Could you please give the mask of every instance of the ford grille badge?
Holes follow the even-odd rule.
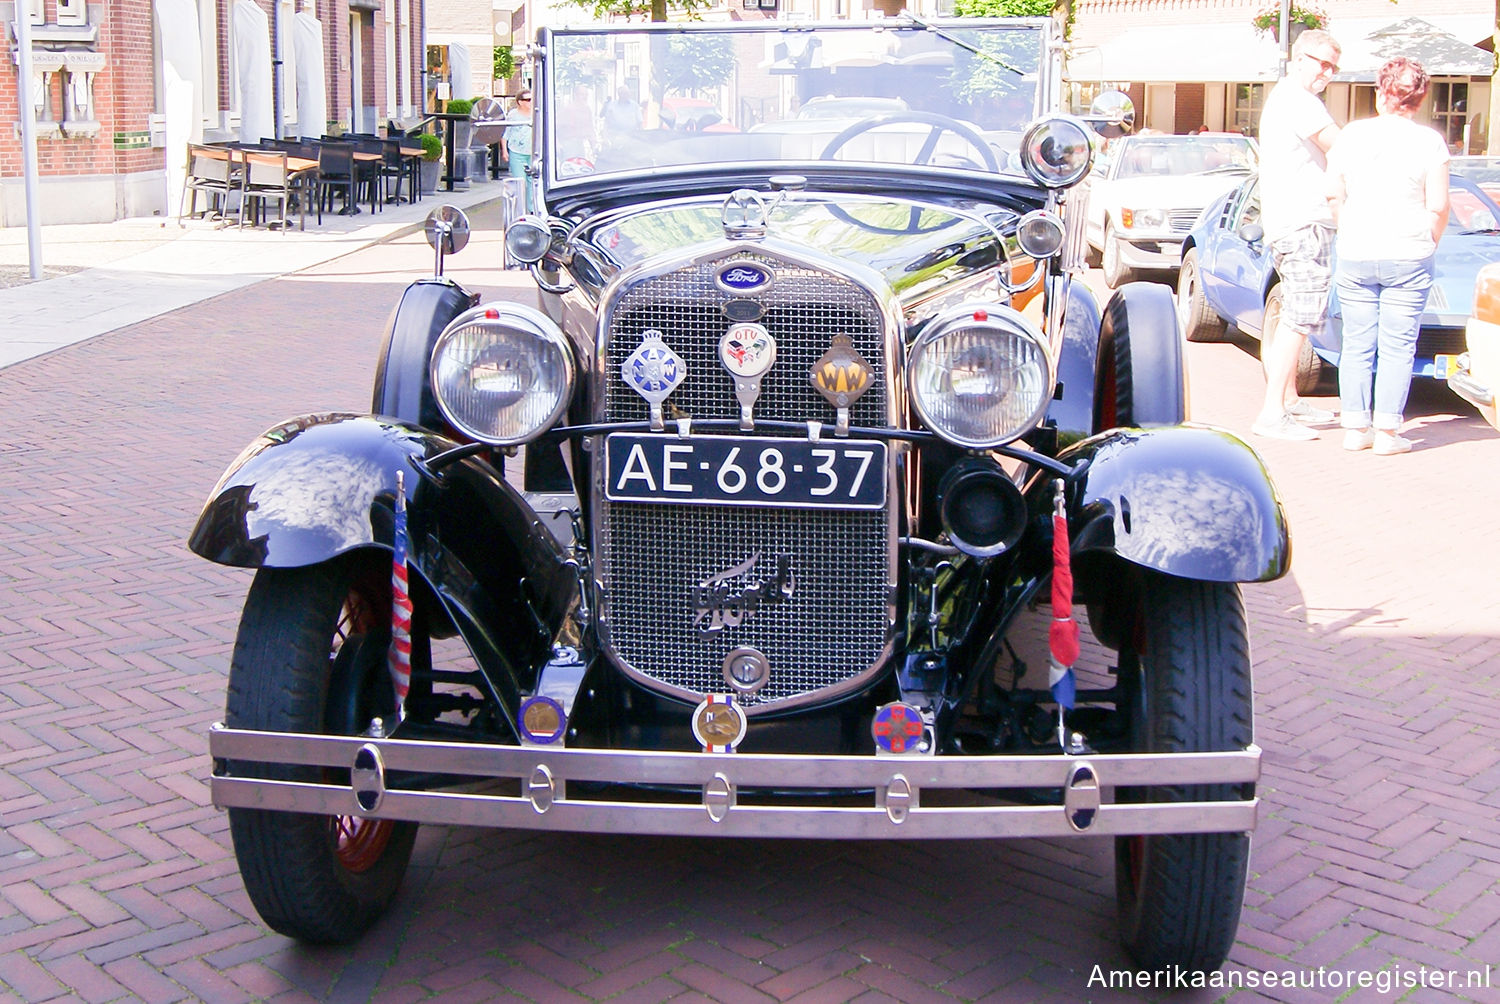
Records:
[[[663,403],[686,377],[686,364],[664,341],[662,331],[649,329],[642,333],[642,342],[624,361],[621,368],[622,380],[646,400],[650,407],[651,430],[664,431]]]
[[[763,196],[753,189],[737,189],[730,193],[722,207],[721,214],[725,235],[732,239],[757,239],[765,236],[769,208]]]
[[[731,326],[720,341],[719,352],[721,363],[734,379],[735,394],[741,408],[740,429],[753,430],[753,409],[761,391],[761,379],[776,361],[776,342],[764,326],[757,323],[738,323]]]
[[[770,269],[756,262],[745,260],[735,260],[722,265],[715,274],[715,283],[722,290],[731,294],[744,295],[766,291],[774,284],[775,273]]]
[[[811,384],[836,410],[835,435],[847,437],[849,430],[850,407],[873,383],[874,371],[867,361],[855,350],[850,336],[840,334],[833,337],[831,346],[814,364],[809,374]]]

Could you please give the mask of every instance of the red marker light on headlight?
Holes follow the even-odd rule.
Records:
[[[988,314],[986,310],[980,309],[976,309],[973,313],[973,319],[977,322],[983,322],[988,320]]]
[[[492,307],[487,309],[484,314],[485,319],[494,320],[499,318],[499,313],[497,309]]]

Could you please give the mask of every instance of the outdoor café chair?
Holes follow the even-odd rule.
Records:
[[[186,181],[179,203],[179,223],[183,216],[182,199],[188,199],[187,216],[191,218],[197,215],[196,202],[199,192],[204,193],[207,204],[204,213],[216,205],[221,214],[227,206],[232,169],[232,152],[228,153],[198,144],[188,143],[188,167]]]
[[[254,217],[257,222],[267,203],[273,201],[277,202],[282,233],[286,232],[288,207],[298,195],[298,178],[289,170],[287,150],[244,153],[245,165],[239,225],[243,229],[246,204],[254,202]],[[299,209],[299,229],[305,230],[305,200],[297,200]]]
[[[318,204],[318,221],[321,225],[325,202],[330,206],[334,190],[342,190],[344,194],[344,212],[349,213],[357,212],[355,165],[353,143],[326,141],[318,144],[318,165],[315,180]]]

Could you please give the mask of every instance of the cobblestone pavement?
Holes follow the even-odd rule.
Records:
[[[494,1000],[1068,1001],[1157,999],[1158,993],[1102,989],[1095,973],[1128,965],[1115,942],[1111,845],[1106,840],[930,843],[718,842],[424,828],[396,908],[355,948],[311,950],[266,932],[247,903],[229,848],[224,816],[207,804],[206,728],[220,716],[232,633],[250,573],[208,565],[183,546],[200,503],[227,463],[262,429],[294,412],[366,408],[381,324],[407,278],[429,267],[430,251],[413,237],[250,288],[0,370],[6,421],[0,435],[0,801],[0,992],[21,1000]],[[1257,669],[1258,741],[1266,748],[1263,819],[1254,840],[1253,870],[1231,972],[1420,971],[1485,969],[1500,962],[1500,649],[1494,601],[1500,546],[1491,506],[1500,486],[1500,437],[1442,390],[1413,396],[1414,453],[1392,459],[1342,453],[1335,432],[1310,445],[1257,441],[1286,498],[1296,539],[1292,575],[1246,589]],[[1245,432],[1261,385],[1252,346],[1190,346],[1195,418]],[[1330,1000],[1345,988],[1242,991],[1235,1000]],[[1500,1000],[1500,991],[1415,989],[1407,1000]],[[467,274],[504,295],[520,295],[522,272]],[[499,249],[481,233],[459,265],[495,265]],[[1216,1000],[1223,992],[1201,991],[1176,1000]],[[1349,1000],[1392,1000],[1368,988]]]

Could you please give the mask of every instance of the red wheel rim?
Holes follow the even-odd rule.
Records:
[[[369,870],[379,861],[393,833],[395,824],[390,820],[374,820],[353,816],[330,816],[330,835],[335,843],[335,854],[340,864],[351,873],[360,873]]]

